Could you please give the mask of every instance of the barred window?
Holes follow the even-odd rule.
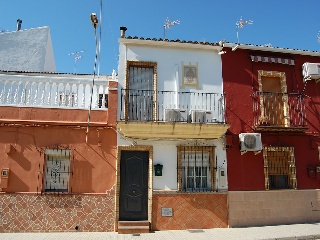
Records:
[[[192,147],[188,146],[178,146],[178,184],[179,190],[186,191],[207,191],[214,190],[215,186],[214,187],[215,171],[213,158],[214,154],[213,147],[202,147],[196,146]]]
[[[294,147],[264,147],[263,150],[264,165],[265,181],[265,186],[266,190],[287,189],[297,189],[296,171],[294,153]]]
[[[69,192],[70,167],[71,150],[59,150],[47,149],[45,152],[45,163],[44,186],[44,192]]]

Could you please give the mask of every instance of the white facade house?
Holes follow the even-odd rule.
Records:
[[[17,71],[40,72],[56,72],[56,67],[50,32],[49,26],[42,27],[29,29],[10,32],[4,32],[0,33],[0,70],[5,71]]]
[[[225,97],[222,87],[222,76],[221,47],[217,44],[212,43],[175,41],[126,37],[122,36],[119,40],[120,44],[118,79],[118,102],[117,125],[118,138],[117,191],[116,207],[119,232],[126,221],[134,220],[145,221],[147,226],[150,222],[153,230],[171,229],[227,227],[227,168],[225,138],[225,133],[229,127],[225,117]],[[187,203],[189,213],[183,216],[179,214],[181,207]],[[192,220],[188,226],[184,222],[186,218],[198,219],[195,225]],[[176,225],[169,224],[172,220]],[[120,30],[127,30],[123,26]]]
[[[218,94],[219,97],[223,96],[222,83],[221,58],[218,53],[220,49],[220,46],[204,45],[197,43],[188,43],[133,39],[120,38],[119,83],[119,93],[123,93],[127,87],[126,78],[128,62],[153,62],[157,65],[156,69],[157,73],[156,88],[152,89],[158,92],[157,100],[162,101],[159,105],[167,106],[170,109],[177,109],[181,110],[182,120],[190,118],[193,110],[206,111],[205,122],[200,124],[214,124],[216,120],[219,123],[224,121],[220,111],[214,104],[215,99],[212,101],[207,101],[211,96],[205,94]],[[215,149],[215,157],[217,172],[213,181],[216,186],[211,186],[211,188],[216,190],[227,189],[227,183],[225,178],[220,182],[218,171],[221,169],[227,169],[226,154],[223,136],[199,136],[189,139],[184,137],[179,138],[167,136],[160,139],[155,136],[149,136],[148,139],[136,137],[125,137],[119,133],[118,142],[119,146],[133,145],[131,144],[153,146],[153,164],[159,164],[163,165],[163,176],[153,178],[152,190],[178,190],[177,175],[177,146],[183,145],[206,146],[213,146]],[[158,106],[158,110],[157,120],[165,122],[167,108]],[[119,94],[118,119],[124,118],[121,105],[123,94]],[[195,70],[195,77],[188,82],[186,69]],[[185,97],[178,96],[182,93],[191,93],[191,96]],[[183,105],[188,109],[181,109]],[[144,87],[138,88],[142,91]],[[181,124],[187,124],[187,121]],[[121,125],[119,128],[121,133]],[[136,107],[142,107],[138,105]]]

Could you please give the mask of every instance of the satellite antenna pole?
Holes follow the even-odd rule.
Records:
[[[79,54],[86,51],[87,50],[79,50],[81,51],[72,52],[67,55],[72,56],[74,56],[74,74],[76,74],[76,67],[77,63],[83,56]]]
[[[168,17],[167,17],[163,26],[164,28],[164,39],[166,39],[166,31],[167,27],[169,29],[171,26],[180,24],[180,21],[179,20],[171,21],[170,21]]]

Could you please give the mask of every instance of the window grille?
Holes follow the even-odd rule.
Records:
[[[266,190],[287,189],[296,189],[297,187],[296,171],[294,153],[294,147],[264,147],[263,150],[264,165],[265,181],[265,186]]]
[[[45,152],[45,163],[44,186],[44,192],[69,192],[70,167],[71,150],[59,150],[47,149]]]
[[[214,147],[194,146],[178,146],[178,189],[181,191],[208,191],[215,190],[215,175],[214,152]]]

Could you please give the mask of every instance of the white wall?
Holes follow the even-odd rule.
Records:
[[[216,49],[212,48],[212,50],[204,49],[190,49],[186,44],[186,48],[177,48],[158,46],[154,46],[150,47],[146,46],[139,46],[125,45],[120,42],[119,77],[119,87],[125,87],[126,62],[127,60],[136,61],[148,61],[157,62],[158,83],[157,84],[158,90],[179,91],[198,91],[193,88],[187,87],[184,89],[180,89],[182,82],[182,69],[181,62],[183,61],[185,66],[189,64],[194,65],[198,64],[198,72],[199,86],[202,90],[199,92],[216,93],[222,93],[222,81],[221,58]]]
[[[130,40],[126,39],[126,41],[131,43],[126,45],[120,39],[120,50],[118,71],[119,89],[125,88],[126,74],[126,61],[149,61],[157,63],[157,90],[188,92],[222,93],[222,81],[221,58],[218,54],[217,48],[202,47],[194,48],[194,44],[177,43],[179,46],[170,43],[166,44],[162,42],[156,43],[152,42],[152,46],[133,44],[134,43],[148,43],[148,41],[142,40]],[[226,152],[224,148],[223,139],[209,140],[173,140],[169,141],[161,140],[125,140],[118,133],[118,146],[126,146],[135,144],[153,146],[153,164],[163,164],[163,176],[153,176],[153,190],[177,190],[177,146],[190,144],[191,145],[201,144],[198,146],[215,146],[216,150],[218,171],[216,180],[219,188],[218,179],[218,172],[220,167],[227,169],[226,162]],[[198,77],[200,90],[195,89],[195,87],[185,87],[185,89],[181,89],[182,83],[182,60],[185,65],[198,65]],[[120,91],[119,93],[118,109],[120,110]],[[228,189],[226,185],[223,189]]]
[[[36,28],[12,32],[8,32],[0,33],[0,70],[13,71],[45,72],[55,72],[56,70],[50,32],[49,27],[39,27],[41,28]]]
[[[223,188],[219,188],[219,180],[218,173],[220,168],[227,169],[226,152],[224,148],[223,139],[209,140],[174,140],[170,141],[154,140],[139,140],[135,139],[135,144],[140,145],[153,146],[153,165],[158,164],[163,164],[163,176],[153,176],[153,190],[177,190],[177,146],[182,145],[186,145],[188,144],[193,145],[200,144],[200,146],[215,146],[215,150],[217,158],[217,170],[216,179],[217,185],[219,190],[226,190],[228,185]],[[133,140],[123,138],[118,133],[118,146],[129,146],[134,144]]]
[[[44,71],[47,72],[55,72],[56,70],[56,66],[55,61],[53,48],[52,43],[50,31],[48,28],[47,43],[46,54],[44,67]]]

